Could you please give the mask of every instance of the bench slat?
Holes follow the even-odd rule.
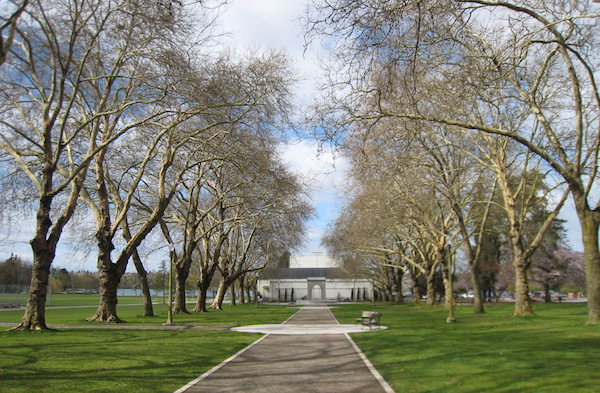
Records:
[[[379,322],[381,314],[381,313],[377,312],[363,311],[361,315],[361,318],[356,318],[355,320],[357,324],[361,324],[364,326],[369,326],[370,329],[373,326],[379,326]]]

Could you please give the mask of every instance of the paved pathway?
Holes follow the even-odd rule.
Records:
[[[332,393],[361,392],[366,393],[394,392],[377,372],[351,339],[347,333],[334,332],[330,329],[348,325],[340,325],[327,307],[303,307],[282,325],[287,328],[295,325],[298,330],[294,335],[285,329],[286,333],[279,333],[273,330],[234,356],[177,391],[176,393],[194,393],[203,392],[220,393],[250,392],[271,393],[305,392]],[[307,327],[313,325],[322,326],[322,335]]]

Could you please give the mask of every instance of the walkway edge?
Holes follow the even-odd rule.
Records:
[[[348,333],[344,333],[344,334],[355,350],[371,372],[375,378],[379,383],[386,393],[396,393],[376,369],[352,339]]]
[[[363,361],[374,377],[379,383],[386,393],[396,393],[376,369],[361,350],[352,339],[348,333],[344,333],[345,337],[347,338],[351,345],[358,354]],[[336,321],[337,325],[339,322],[329,307],[326,307]]]
[[[260,342],[264,339],[270,335],[265,335],[251,344],[247,346],[218,365],[214,367],[195,379],[191,381],[181,388],[175,391],[174,393],[182,393],[186,391],[221,368],[226,365],[245,352]]]

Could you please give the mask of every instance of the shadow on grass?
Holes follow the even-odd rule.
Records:
[[[96,392],[124,391],[129,392],[172,392],[255,340],[257,336],[229,332],[157,331],[117,331],[100,330],[64,330],[52,333],[0,332],[0,348],[3,354],[0,360],[0,384],[3,392],[65,392],[69,391]]]

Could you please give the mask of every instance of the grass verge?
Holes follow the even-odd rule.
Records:
[[[1,393],[58,392],[172,392],[221,362],[260,337],[255,334],[244,334],[227,331],[171,331],[95,329],[60,329],[49,332],[13,332],[0,328],[0,389]],[[285,306],[264,305],[258,308],[248,304],[200,314],[174,315],[174,321],[179,324],[232,326],[257,323],[281,323],[296,311]],[[91,316],[89,308],[47,309],[48,323],[90,323],[81,318]],[[123,306],[121,314],[133,324],[162,324],[166,319],[166,308],[159,304],[159,317],[140,317],[143,306]],[[3,311],[0,316],[17,323],[23,312]]]
[[[197,331],[157,331],[89,329],[65,329],[57,332],[34,333],[26,332],[0,332],[0,346],[2,354],[0,361],[0,390],[4,393],[46,392],[50,393],[63,392],[172,392],[189,382],[257,339],[258,335],[250,335],[231,332]]]
[[[192,326],[237,326],[251,324],[271,323],[271,321],[283,321],[296,311],[283,306],[261,305],[258,310],[253,304],[247,304],[235,306],[225,304],[223,312],[211,310],[205,313],[173,314],[173,321],[177,324]],[[94,315],[99,298],[88,295],[81,295],[89,297],[70,305],[78,308],[56,308],[50,307],[46,309],[46,324],[72,324],[95,325],[102,324],[97,322],[88,322],[86,319]],[[153,305],[155,317],[142,317],[143,307],[140,301],[135,302],[137,298],[119,297],[119,303],[117,310],[119,317],[131,325],[153,326],[162,325],[167,319],[167,305],[160,303]],[[23,316],[24,310],[0,311],[0,322],[18,324]],[[193,309],[193,304],[188,304],[188,310]],[[78,295],[65,295],[69,297]]]
[[[446,312],[442,307],[429,308],[411,305],[343,305],[331,309],[341,323],[353,323],[362,310],[382,311],[382,323],[390,329],[376,332],[353,334],[353,338],[377,369],[397,392],[438,393],[513,392],[570,392],[581,393],[600,392],[600,326],[585,325],[586,304],[548,304],[536,304],[536,315],[524,318],[512,318],[513,305],[499,305],[487,306],[486,314],[474,314],[469,306],[460,306],[457,312],[458,324],[445,324]],[[87,329],[62,329],[56,332],[38,333],[0,331],[0,389],[3,393],[84,391],[91,392],[133,391],[140,392],[172,392],[255,340],[259,336],[222,331],[155,331]],[[234,326],[238,325],[282,322],[295,311],[284,306],[264,305],[257,309],[252,305],[241,305],[203,314],[175,315],[174,321],[181,324]],[[161,324],[166,318],[166,309],[157,304],[158,317],[149,318],[139,317],[142,306],[123,306],[119,314],[132,324]],[[82,322],[91,309],[48,309],[50,323]],[[21,310],[11,318],[17,323],[22,314]],[[14,312],[0,312],[0,318]]]
[[[512,318],[513,305],[492,305],[487,307],[485,314],[474,314],[470,306],[460,306],[457,311],[458,323],[452,324],[445,323],[447,312],[441,307],[430,308],[411,305],[349,305],[332,309],[340,323],[352,323],[362,310],[382,311],[382,324],[390,328],[384,331],[352,335],[353,339],[397,393],[410,392],[444,393],[515,392],[553,393],[558,392],[600,392],[600,326],[585,325],[586,304],[537,304],[535,315],[522,318]]]

